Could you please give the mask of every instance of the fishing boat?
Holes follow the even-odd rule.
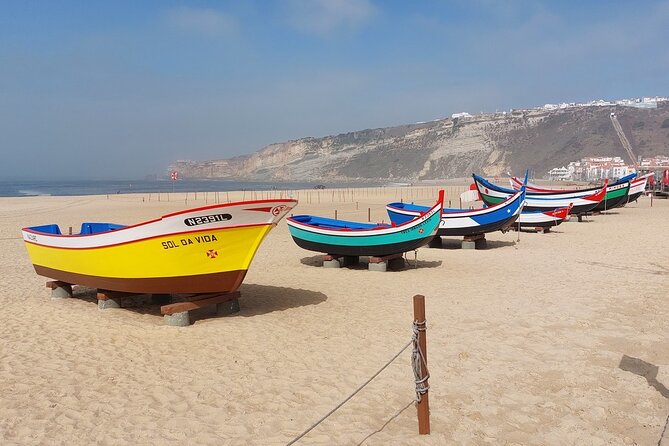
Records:
[[[634,198],[630,197],[630,191],[633,183],[638,174],[632,173],[619,179],[612,183],[607,185],[606,194],[602,201],[589,212],[599,212],[608,210],[623,206],[630,201],[634,201],[639,197],[643,190]],[[528,194],[554,194],[558,193],[562,194],[571,193],[575,193],[579,194],[584,192],[597,190],[597,188],[579,189],[568,190],[543,188],[530,184],[527,185]],[[511,182],[514,189],[519,188],[518,184],[522,184],[517,177],[512,177]],[[642,187],[645,188],[645,181]]]
[[[630,189],[628,195],[627,203],[637,201],[640,196],[644,193],[648,182],[650,177],[654,176],[654,172],[646,174],[636,178],[631,181]]]
[[[526,211],[548,211],[573,206],[569,214],[576,215],[582,215],[592,211],[597,206],[601,203],[607,193],[607,189],[606,185],[594,190],[575,191],[571,190],[548,193],[540,193],[527,191],[525,199],[526,205],[523,210]],[[477,175],[473,174],[474,183],[478,191],[481,198],[486,205],[494,205],[507,199],[517,191],[496,185]]]
[[[514,194],[501,203],[480,209],[470,210],[446,208],[442,210],[437,236],[473,236],[501,230],[506,231],[518,218],[525,203],[525,192],[521,191]],[[401,224],[411,220],[427,211],[430,207],[413,204],[397,202],[386,205],[386,210],[393,224]]]
[[[338,256],[371,256],[382,257],[414,250],[428,243],[436,234],[440,219],[440,211],[443,206],[444,193],[442,189],[439,193],[438,201],[434,206],[410,221],[398,225],[378,223],[361,223],[308,215],[298,215],[287,218],[288,228],[293,239],[297,245],[308,250]]]
[[[516,222],[521,228],[540,228],[544,229],[560,225],[564,221],[567,219],[570,213],[571,207],[560,208],[560,209],[545,211],[522,211]]]
[[[603,200],[590,211],[592,212],[600,212],[610,210],[619,207],[624,206],[627,202],[628,195],[631,184],[629,180],[624,182],[617,182],[611,185],[607,185],[606,190],[606,194]]]
[[[148,221],[128,226],[108,223],[82,223],[80,233],[71,235],[62,233],[58,225],[52,224],[22,228],[23,238],[37,275],[68,283],[109,290],[136,293],[190,293],[233,292],[240,286],[259,246],[267,234],[298,202],[292,199],[277,199],[227,203],[176,212]]]

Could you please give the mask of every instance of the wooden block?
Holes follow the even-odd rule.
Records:
[[[200,295],[206,297],[198,299],[194,299],[195,296],[188,296],[193,299],[182,302],[178,302],[162,306],[161,307],[161,314],[165,315],[184,312],[204,307],[210,305],[221,303],[234,299],[238,299],[242,293],[238,291],[231,293],[211,293]]]
[[[46,283],[46,287],[52,289],[61,288],[67,286],[71,286],[71,284],[59,281],[47,281]]]
[[[370,256],[369,261],[369,263],[379,263],[386,262],[393,259],[401,258],[403,257],[403,253],[398,253],[390,255],[377,257],[375,256]]]
[[[329,254],[324,254],[323,257],[323,261],[328,261],[337,260],[342,256],[338,256]]]
[[[477,234],[479,235],[465,236],[464,237],[464,241],[475,241],[480,240],[485,238],[485,234]]]

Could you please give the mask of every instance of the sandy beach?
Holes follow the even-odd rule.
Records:
[[[411,340],[412,296],[422,293],[426,300],[431,419],[431,435],[418,436],[413,378],[409,349],[346,404],[296,444],[336,445],[656,445],[661,443],[669,411],[669,305],[669,201],[642,197],[637,203],[577,222],[565,222],[550,233],[488,233],[486,250],[461,250],[460,239],[445,239],[442,249],[424,247],[407,255],[410,265],[402,271],[372,272],[364,268],[322,269],[319,254],[299,248],[292,240],[284,220],[271,232],[260,248],[241,288],[240,312],[229,316],[201,317],[188,327],[166,326],[157,306],[99,310],[93,289],[75,289],[78,298],[52,300],[43,277],[36,276],[21,238],[21,227],[51,223],[78,228],[82,220],[132,224],[181,209],[242,198],[242,192],[203,195],[138,195],[0,198],[1,285],[0,290],[0,443],[4,445],[64,444],[71,445],[281,445],[290,442],[370,378]],[[361,221],[387,219],[384,204],[401,199],[431,205],[436,199],[436,187],[415,187],[291,192],[300,202],[293,213],[319,215]],[[461,188],[450,186],[445,193],[456,207]]]

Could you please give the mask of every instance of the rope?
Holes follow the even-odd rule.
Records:
[[[412,366],[414,374],[416,387],[416,402],[420,402],[423,394],[427,393],[429,389],[427,382],[429,378],[429,373],[424,355],[420,348],[419,341],[421,334],[419,333],[426,331],[425,320],[421,321],[414,321],[413,326],[413,334],[411,343],[413,344],[412,359]],[[425,372],[423,377],[423,368]]]
[[[294,439],[286,445],[289,446],[295,443],[316,427],[341,407],[359,392],[375,378],[386,368],[402,353],[410,346],[414,343],[413,337],[412,340],[405,345],[401,350],[370,378],[364,383],[360,386],[350,395],[333,409]],[[414,334],[416,329],[414,327]]]

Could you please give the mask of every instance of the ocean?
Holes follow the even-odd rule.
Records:
[[[120,194],[133,193],[198,192],[231,191],[251,190],[255,191],[268,190],[283,190],[312,189],[321,185],[327,188],[338,187],[362,187],[375,186],[375,184],[356,184],[300,183],[244,182],[224,180],[180,180],[176,181],[164,180],[38,180],[15,181],[0,180],[0,197],[41,196],[70,196]]]

